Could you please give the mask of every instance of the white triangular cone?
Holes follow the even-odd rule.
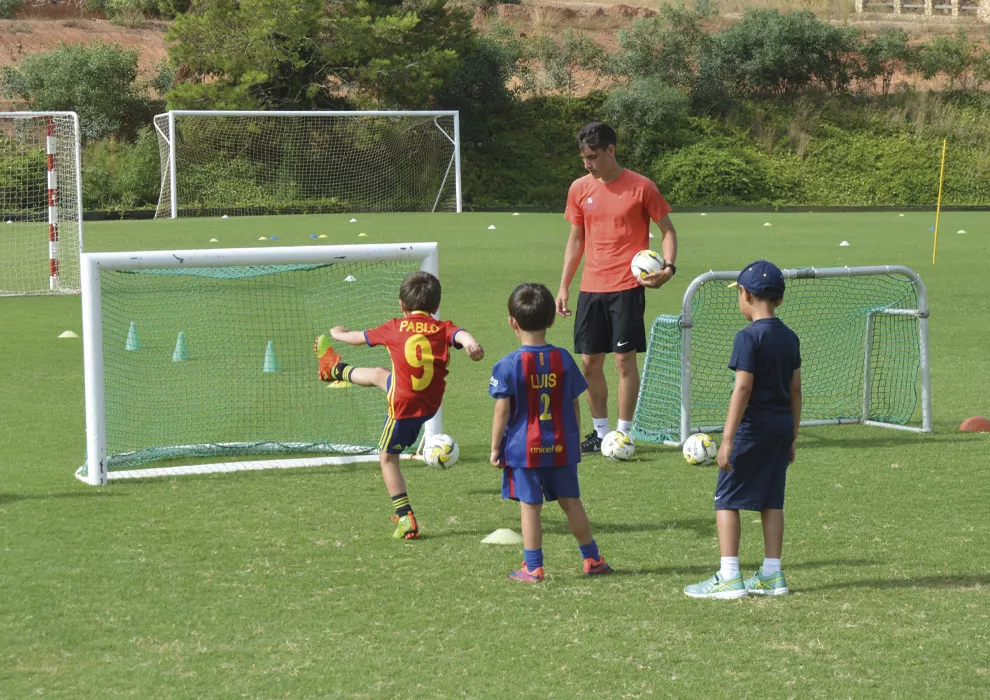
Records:
[[[706,216],[707,214],[703,212],[699,214],[701,215],[699,216]]]
[[[839,244],[841,248],[842,247],[848,247],[852,245],[847,241],[843,241]]]
[[[522,544],[523,540],[522,536],[510,529],[498,529],[483,539],[482,543],[494,544],[515,545]]]
[[[80,337],[76,333],[70,330],[66,330],[57,337],[61,339],[67,339],[76,338]]]
[[[905,215],[904,213],[900,213],[899,216],[900,217],[904,217]]]
[[[771,227],[773,223],[767,222],[764,225],[764,227]]]
[[[351,218],[349,221],[349,223],[356,223],[357,221],[357,219],[355,218]]]
[[[219,242],[218,239],[214,238],[211,238],[209,241],[209,242],[214,243]]]
[[[649,238],[655,238],[655,236],[651,231],[649,234]]]
[[[495,230],[496,228],[496,226],[494,225],[490,225],[488,228],[488,230]]]
[[[226,214],[221,216],[221,219],[226,219],[228,218],[228,214],[227,216]]]
[[[346,282],[352,282],[357,281],[357,278],[352,275],[348,275],[345,279]]]
[[[511,215],[513,216],[517,216],[521,215],[517,212],[516,212]]]
[[[966,231],[961,229],[957,231],[957,234],[964,234],[968,233]]]

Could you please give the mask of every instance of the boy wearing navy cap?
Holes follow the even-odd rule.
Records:
[[[737,279],[739,309],[751,324],[736,334],[729,366],[737,374],[717,459],[720,470],[715,497],[716,520],[721,554],[721,569],[711,579],[685,588],[686,596],[708,598],[738,598],[748,594],[777,595],[789,593],[780,564],[784,528],[783,503],[787,467],[794,459],[801,409],[801,363],[798,337],[774,313],[783,300],[785,285],[782,271],[772,263],[761,259],[747,266]],[[740,510],[761,511],[766,556],[763,565],[751,578],[743,579],[739,570]]]

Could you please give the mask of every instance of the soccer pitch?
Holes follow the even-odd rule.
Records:
[[[987,213],[943,213],[937,266],[931,266],[933,213],[695,214],[673,213],[680,241],[677,277],[660,291],[648,291],[647,318],[677,311],[689,281],[709,269],[734,269],[763,256],[783,267],[901,264],[920,272],[929,290],[934,436],[854,426],[803,429],[788,480],[784,566],[793,594],[778,599],[692,600],[681,589],[710,575],[719,564],[712,506],[716,469],[686,467],[678,449],[642,445],[628,464],[589,458],[580,466],[582,493],[598,542],[616,575],[591,579],[580,576],[580,557],[559,508],[544,509],[546,583],[514,584],[505,577],[521,561],[520,549],[480,544],[495,528],[519,529],[518,507],[499,498],[499,473],[487,464],[493,402],[486,394],[491,364],[518,345],[506,322],[506,297],[517,283],[536,280],[557,291],[567,227],[560,215],[511,214],[411,215],[343,215],[88,223],[86,251],[439,241],[443,315],[473,332],[488,352],[481,364],[455,354],[445,399],[444,427],[461,445],[461,462],[445,472],[416,463],[403,467],[424,539],[409,544],[392,541],[388,498],[376,464],[116,482],[96,489],[72,478],[85,453],[81,341],[56,339],[67,328],[81,334],[80,297],[0,299],[4,375],[0,475],[0,697],[508,697],[983,697],[990,691],[990,573],[986,486],[990,436],[957,433],[964,417],[990,413],[990,320],[986,275],[990,238]],[[744,513],[741,559],[748,573],[763,560],[759,515]],[[559,319],[548,338],[569,349],[573,319]],[[615,369],[610,360],[611,418],[615,421]]]

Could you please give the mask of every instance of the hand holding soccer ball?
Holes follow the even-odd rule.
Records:
[[[662,256],[655,251],[646,249],[638,252],[634,257],[631,264],[632,274],[641,285],[652,288],[657,288],[669,280],[672,274],[665,271],[666,264]]]

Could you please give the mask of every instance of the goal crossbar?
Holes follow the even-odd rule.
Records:
[[[419,269],[438,275],[438,245],[434,242],[368,245],[348,245],[89,253],[81,255],[83,342],[85,378],[86,446],[86,464],[77,471],[76,477],[91,485],[105,484],[111,479],[206,473],[338,464],[377,460],[376,451],[340,444],[304,445],[282,440],[278,445],[285,453],[318,451],[344,453],[336,456],[248,461],[228,461],[212,464],[121,470],[111,470],[112,459],[108,459],[103,294],[101,290],[101,277],[108,272],[169,271],[190,271],[206,268],[271,268],[275,266],[327,266],[384,263],[402,261],[417,263]],[[210,442],[220,453],[243,454],[239,449],[250,443]],[[426,426],[427,434],[442,432],[442,416],[440,410]],[[179,451],[198,446],[183,444],[172,446]]]
[[[915,432],[931,433],[933,429],[928,331],[929,306],[926,288],[919,275],[908,267],[898,265],[783,269],[785,280],[830,280],[876,276],[905,279],[913,289],[914,304],[868,307],[859,314],[864,327],[860,337],[865,352],[861,364],[861,404],[856,415],[802,420],[801,426],[857,424]],[[694,337],[702,320],[697,318],[696,302],[707,285],[717,284],[722,287],[739,279],[739,271],[711,271],[695,277],[685,292],[679,316],[660,316],[654,321],[647,358],[644,366],[633,431],[636,437],[678,447],[692,434],[700,432],[720,432],[724,427],[724,413],[719,422],[699,423],[694,417],[694,405],[697,380],[695,362]],[[917,382],[920,389],[920,426],[871,418],[872,385],[877,349],[875,326],[883,318],[915,320],[914,340],[917,357]],[[656,338],[665,334],[669,345],[676,344],[678,357],[676,369],[671,362],[664,365],[665,369],[677,371],[678,377],[664,377],[663,383],[677,385],[664,387],[677,396],[677,420],[661,426],[640,409],[655,398],[660,383],[649,375],[651,365],[656,368]],[[712,359],[724,369],[730,358],[732,333],[726,332],[722,340],[728,343],[722,347],[725,356]],[[715,397],[715,402],[727,404],[728,392]],[[739,317],[733,292],[730,312]],[[782,310],[786,311],[791,290],[789,285]],[[807,384],[809,371],[806,365],[803,374]],[[807,338],[801,337],[803,355]],[[662,440],[655,439],[657,435],[664,435]]]

